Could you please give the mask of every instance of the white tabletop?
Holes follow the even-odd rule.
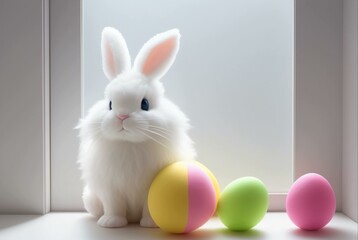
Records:
[[[11,240],[34,239],[38,240],[47,239],[54,240],[58,239],[65,240],[81,240],[104,239],[108,240],[131,239],[273,239],[277,240],[284,239],[324,239],[347,240],[357,240],[357,223],[352,220],[343,214],[337,213],[329,224],[323,229],[319,231],[303,231],[294,226],[288,218],[286,213],[277,213],[269,212],[265,217],[256,227],[249,231],[245,232],[231,232],[224,227],[218,218],[213,218],[207,223],[199,229],[187,235],[175,235],[166,233],[158,229],[149,229],[138,227],[138,225],[133,224],[124,228],[110,229],[103,228],[97,225],[95,219],[86,213],[50,213],[44,216],[26,215],[0,215],[0,240]]]

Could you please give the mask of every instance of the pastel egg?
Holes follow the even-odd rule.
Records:
[[[169,165],[159,172],[153,181],[150,187],[148,197],[148,205],[149,211],[155,223],[163,230],[172,233],[187,233],[193,231],[203,225],[214,214],[217,203],[217,193],[211,177],[215,179],[214,175],[210,176],[207,169],[197,162],[193,161],[185,162],[181,161]]]
[[[310,173],[304,175],[297,179],[291,187],[287,195],[286,204],[286,210],[289,217],[295,225],[304,230],[318,230],[324,227],[332,218],[336,209],[336,198],[333,189],[327,180],[321,175],[314,173]]]
[[[218,215],[225,226],[234,231],[245,231],[250,229],[260,222],[265,215],[268,208],[268,193],[264,183],[257,178],[253,177],[243,177],[232,182],[223,190],[219,199],[218,208]]]
[[[218,202],[220,195],[220,186],[215,176],[206,166],[201,163],[197,161],[192,161],[204,170],[210,178],[214,187],[215,191],[216,198],[216,202]]]

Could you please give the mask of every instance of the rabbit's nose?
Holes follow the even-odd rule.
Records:
[[[130,115],[124,114],[119,114],[121,115],[116,115],[118,116],[116,117],[122,121],[130,117],[128,116]]]

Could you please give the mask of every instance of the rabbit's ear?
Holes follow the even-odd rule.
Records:
[[[101,48],[102,52],[102,58],[103,70],[107,78],[110,80],[114,79],[118,75],[125,71],[129,71],[131,67],[131,62],[129,52],[125,41],[123,37],[120,32],[115,29],[110,27],[106,27],[102,32]]]
[[[176,29],[173,29],[168,31],[161,33],[155,36],[145,43],[141,50],[139,52],[134,62],[133,70],[141,73],[146,76],[150,79],[158,79],[164,75],[168,70],[174,61],[177,54],[179,47],[180,32]]]

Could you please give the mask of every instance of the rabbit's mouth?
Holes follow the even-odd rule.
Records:
[[[118,137],[122,138],[126,138],[130,136],[132,133],[132,131],[131,131],[126,128],[122,127],[122,128],[117,130],[117,133]]]
[[[117,134],[116,138],[120,140],[124,140],[127,141],[128,139],[126,138],[130,137],[131,134],[129,130],[123,127],[121,128],[116,131],[116,136]]]
[[[117,131],[120,133],[128,132],[127,131],[127,129],[126,129],[123,127]]]

